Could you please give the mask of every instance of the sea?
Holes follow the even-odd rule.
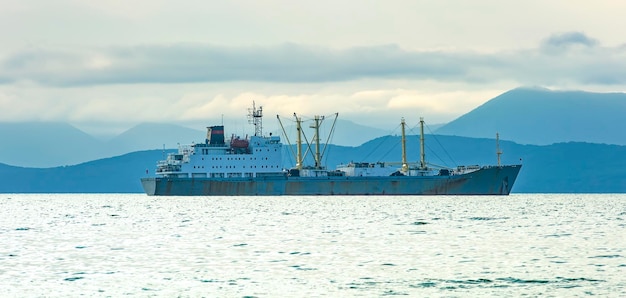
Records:
[[[332,196],[230,197],[152,197],[141,194],[0,194],[0,297],[372,297],[395,296],[424,297],[582,297],[587,296],[626,297],[626,194],[513,194],[509,196]]]

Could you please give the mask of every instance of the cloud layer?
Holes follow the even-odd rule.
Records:
[[[538,48],[513,51],[491,53],[436,51],[408,51],[394,45],[359,47],[337,50],[322,47],[288,44],[272,47],[228,47],[200,44],[181,44],[68,50],[60,49],[54,50],[34,48],[28,49],[2,57],[0,64],[0,83],[31,82],[42,85],[64,87],[115,84],[224,82],[241,81],[283,83],[304,83],[337,82],[364,79],[399,79],[477,82],[492,82],[504,79],[517,81],[521,84],[554,84],[571,83],[594,84],[626,84],[626,47],[600,47],[597,41],[578,31],[549,36]]]
[[[626,46],[608,47],[601,45],[599,41],[580,32],[565,32],[548,36],[533,48],[492,52],[437,50],[408,50],[396,45],[367,46],[339,49],[290,43],[276,46],[232,47],[193,43],[180,43],[119,47],[59,48],[32,47],[0,57],[0,117],[5,121],[30,120],[117,123],[206,121],[208,117],[219,118],[222,114],[240,116],[231,120],[237,123],[245,123],[245,110],[254,99],[276,114],[289,115],[293,113],[325,114],[335,112],[361,123],[365,121],[374,124],[389,123],[409,114],[428,116],[432,123],[449,121],[508,89],[524,85],[536,85],[583,89],[587,86],[603,86],[613,91],[626,90]]]

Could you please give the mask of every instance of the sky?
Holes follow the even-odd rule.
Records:
[[[46,121],[67,122],[91,134],[115,134],[143,122],[175,123],[198,129],[220,123],[239,127],[247,125],[246,114],[253,101],[264,109],[266,126],[276,125],[275,114],[287,118],[294,113],[312,116],[339,113],[340,119],[377,127],[395,127],[403,116],[410,125],[423,117],[430,123],[446,123],[468,112],[501,93],[522,86],[540,86],[558,90],[584,90],[600,92],[626,92],[626,34],[625,1],[609,0],[585,1],[577,0],[525,1],[476,0],[309,1],[269,0],[265,1],[73,0],[0,0],[0,122]]]

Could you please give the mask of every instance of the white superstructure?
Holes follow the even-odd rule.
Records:
[[[266,136],[257,135],[243,138],[233,135],[230,140],[224,140],[224,126],[208,126],[207,137],[204,143],[180,146],[177,153],[169,153],[166,159],[158,162],[156,174],[165,177],[190,178],[213,178],[256,177],[260,175],[282,174],[282,144],[279,136]],[[253,108],[251,112],[254,117],[256,133],[261,134],[261,107],[257,110]]]

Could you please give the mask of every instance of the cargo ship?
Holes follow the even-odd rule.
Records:
[[[179,147],[177,152],[168,154],[165,160],[158,161],[154,177],[145,177],[140,180],[147,195],[168,196],[240,196],[371,195],[509,195],[522,165],[501,165],[499,144],[496,151],[498,163],[494,165],[478,166],[436,167],[426,163],[424,149],[424,121],[420,118],[420,162],[409,163],[406,158],[405,121],[401,120],[402,134],[402,162],[351,162],[339,165],[331,170],[322,165],[322,151],[320,147],[320,126],[324,117],[315,116],[310,127],[315,131],[306,153],[312,152],[314,147],[313,164],[308,166],[303,165],[302,136],[302,118],[295,114],[297,137],[294,155],[295,167],[288,169],[283,167],[283,144],[280,137],[271,134],[264,136],[262,128],[263,109],[253,104],[248,116],[255,129],[254,135],[243,137],[232,135],[227,141],[223,125],[207,127],[207,134],[204,142]],[[278,115],[285,139],[289,140]]]

